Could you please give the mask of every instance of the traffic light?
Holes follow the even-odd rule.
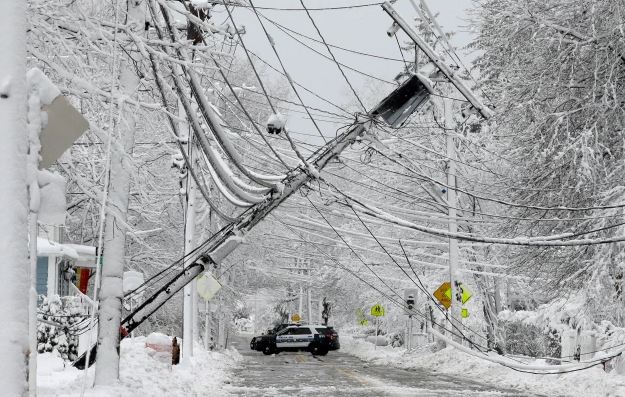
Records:
[[[406,308],[409,312],[413,310],[416,304],[417,291],[418,290],[410,288],[412,289],[405,289],[404,292],[404,300],[406,307]],[[410,313],[406,313],[409,314],[410,316]]]
[[[406,299],[406,304],[408,309],[411,310],[412,310],[415,304],[415,300],[414,295],[409,294]]]

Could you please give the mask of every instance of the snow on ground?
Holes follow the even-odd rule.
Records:
[[[341,351],[354,355],[364,360],[375,364],[414,369],[424,368],[436,372],[452,376],[458,376],[486,383],[509,387],[522,391],[569,397],[625,397],[625,376],[605,373],[599,366],[583,371],[559,375],[537,375],[518,372],[494,363],[484,361],[450,347],[434,353],[427,351],[414,351],[408,354],[404,349],[387,346],[374,349],[374,345],[362,339],[353,338],[348,335],[341,335]]]
[[[145,347],[146,337],[123,339],[121,348],[122,354],[120,368],[121,380],[116,386],[94,389],[89,386],[93,383],[94,367],[89,370],[85,397],[121,397],[142,396],[167,397],[222,396],[228,394],[221,389],[223,385],[230,382],[229,370],[242,358],[238,352],[232,349],[222,352],[207,352],[198,345],[194,351],[195,355],[190,362],[171,367],[171,356],[164,353],[157,353]],[[77,397],[81,395],[81,390],[84,380],[84,372],[65,365],[60,357],[52,353],[38,355],[38,397]]]

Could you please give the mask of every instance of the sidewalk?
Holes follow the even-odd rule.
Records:
[[[85,395],[89,397],[116,397],[149,396],[186,397],[193,396],[220,395],[223,385],[230,380],[230,371],[241,358],[237,351],[232,349],[224,352],[206,352],[198,344],[194,352],[196,354],[190,362],[172,367],[168,359],[159,356],[149,349],[145,348],[145,337],[123,340],[121,348],[122,355],[120,366],[121,379],[118,385],[104,388],[91,389],[94,373],[94,367],[89,369]],[[72,367],[64,367],[64,361],[50,353],[38,355],[38,397],[79,397],[82,389],[85,373]]]

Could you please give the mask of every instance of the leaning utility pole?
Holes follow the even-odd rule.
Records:
[[[399,14],[388,1],[382,4],[382,7],[395,22],[410,38],[432,62],[438,69],[457,89],[486,120],[493,116],[493,111],[484,104],[464,83],[449,66],[445,63],[431,46],[418,35],[414,30]]]
[[[130,332],[135,329],[174,295],[204,271],[211,267],[215,268],[242,243],[245,236],[268,215],[301,188],[318,177],[319,172],[342,153],[350,145],[363,137],[379,118],[392,125],[402,124],[406,119],[426,102],[430,94],[430,90],[425,82],[418,76],[412,76],[367,114],[360,114],[349,128],[315,152],[309,160],[289,172],[279,185],[266,194],[265,199],[249,208],[235,220],[214,235],[190,256],[191,264],[170,279],[158,290],[124,319],[121,324]],[[84,355],[73,364],[79,368],[85,368],[87,363]],[[205,109],[206,101],[200,98],[199,105],[201,113],[207,113],[209,109]],[[199,84],[194,78],[193,72],[188,74],[192,85]],[[194,87],[193,94],[198,96],[201,87]],[[91,356],[95,361],[95,347]],[[202,132],[199,137],[205,137]],[[186,113],[191,114],[190,110]]]
[[[392,32],[402,29],[416,45],[449,81],[480,114],[486,119],[492,117],[493,111],[482,102],[464,83],[427,42],[421,38],[418,34],[399,14],[387,0],[381,6],[394,21]],[[444,98],[444,113],[448,163],[447,172],[447,202],[449,222],[448,231],[453,234],[458,232],[457,218],[456,161],[456,149],[454,136],[456,126],[453,116],[453,104],[452,99]],[[457,298],[459,287],[457,280],[457,273],[459,256],[457,239],[449,238],[449,278],[451,289],[452,304],[450,310],[451,329],[456,328],[461,321],[461,308]],[[424,1],[420,1],[426,15],[423,14],[415,2],[411,0],[413,6],[421,18],[429,17],[439,30],[440,29]]]
[[[252,206],[234,221],[215,234],[190,257],[192,263],[171,279],[123,320],[122,324],[129,333],[135,329],[174,295],[204,271],[219,264],[242,243],[243,239],[254,227],[292,195],[309,182],[318,177],[317,173],[353,143],[362,138],[373,125],[373,120],[379,118],[394,117],[393,110],[401,112],[401,117],[406,118],[424,104],[429,96],[426,86],[422,84],[416,87],[413,80],[409,86],[415,88],[414,97],[405,98],[406,86],[401,86],[390,94],[378,105],[366,115],[360,115],[351,127],[318,150],[308,164],[302,164],[290,172],[281,184],[282,189],[275,189],[268,193],[265,200]],[[408,112],[401,106],[410,101],[418,96],[419,100]],[[85,354],[73,364],[79,368],[85,368]]]
[[[0,73],[0,131],[2,131],[2,143],[0,149],[0,218],[0,279],[3,283],[0,293],[0,349],[2,355],[0,362],[0,389],[5,397],[24,397],[28,395],[29,337],[29,304],[30,276],[28,254],[28,223],[27,164],[28,136],[26,120],[27,91],[26,84],[26,33],[27,29],[26,12],[27,3],[22,0],[6,0],[0,2]]]

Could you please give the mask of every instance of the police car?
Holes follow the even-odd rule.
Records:
[[[315,355],[325,355],[331,350],[336,350],[340,348],[338,339],[338,335],[333,328],[321,325],[294,325],[285,328],[276,334],[275,339],[275,343],[269,348],[263,350],[263,353],[268,354],[278,353],[284,351],[308,351]]]

